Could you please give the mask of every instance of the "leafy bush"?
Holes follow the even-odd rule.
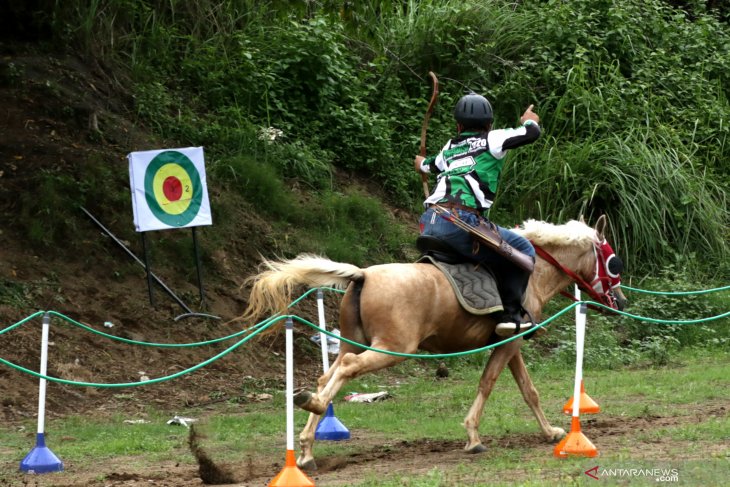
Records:
[[[706,273],[727,273],[729,213],[727,193],[730,175],[727,114],[730,110],[730,29],[697,2],[688,5],[691,15],[661,0],[559,2],[443,1],[294,2],[283,6],[260,1],[188,2],[175,1],[152,5],[147,2],[104,0],[86,5],[70,2],[52,2],[45,13],[57,37],[126,70],[120,79],[132,88],[140,121],[155,128],[163,137],[193,145],[205,145],[210,158],[249,158],[261,162],[245,180],[260,179],[254,186],[285,193],[283,178],[295,178],[324,195],[333,186],[332,166],[375,179],[386,191],[392,203],[415,210],[421,197],[419,182],[409,163],[417,150],[422,118],[430,92],[426,74],[433,69],[441,78],[441,99],[428,133],[430,154],[454,133],[451,107],[466,88],[486,94],[494,103],[497,127],[512,126],[527,105],[535,102],[544,132],[541,141],[510,156],[492,216],[496,221],[514,223],[529,216],[559,222],[582,215],[590,220],[605,212],[612,218],[612,240],[633,272],[649,272],[686,255],[708,263]],[[303,216],[292,217],[286,198],[277,198],[283,204],[262,210],[286,222],[309,221]],[[273,145],[257,139],[260,127],[281,129],[286,137]]]

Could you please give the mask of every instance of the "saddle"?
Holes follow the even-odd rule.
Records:
[[[464,258],[449,245],[440,239],[432,236],[420,235],[416,241],[416,245],[422,255],[416,262],[433,264],[441,271],[450,283],[459,302],[464,309],[470,313],[477,315],[484,315],[504,311],[495,276],[490,269],[468,262],[464,262]],[[497,330],[497,335],[505,337],[524,330],[518,326],[507,331],[503,330]],[[526,335],[524,339],[530,339],[541,329]],[[529,328],[534,321],[527,311],[522,309],[530,318]]]
[[[462,256],[453,251],[450,246],[437,238],[429,236],[419,236],[415,244],[423,254],[416,262],[433,264],[441,271],[450,283],[459,302],[464,309],[470,313],[477,315],[484,315],[504,311],[495,276],[489,269],[464,261]]]

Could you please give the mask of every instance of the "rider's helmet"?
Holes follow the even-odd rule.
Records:
[[[484,97],[472,92],[462,97],[458,102],[454,110],[454,116],[457,122],[466,129],[473,128],[483,128],[492,122],[493,118],[493,110],[488,100]]]

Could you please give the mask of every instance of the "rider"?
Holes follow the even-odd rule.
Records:
[[[539,118],[530,105],[520,118],[521,126],[517,128],[492,130],[493,113],[491,105],[485,97],[472,92],[462,97],[455,106],[454,115],[457,125],[457,136],[448,141],[437,155],[429,157],[416,156],[414,162],[415,169],[420,173],[436,173],[437,183],[432,193],[424,202],[426,209],[420,219],[421,235],[436,237],[450,246],[469,261],[485,264],[495,272],[504,310],[500,315],[495,316],[498,322],[497,333],[502,334],[514,333],[522,321],[523,311],[522,302],[530,274],[486,245],[475,241],[472,235],[437,214],[431,206],[437,204],[456,214],[464,222],[476,228],[481,220],[485,220],[496,193],[507,151],[533,142],[540,136]],[[523,237],[507,229],[497,226],[502,239],[515,249],[534,259],[535,251],[531,243]]]

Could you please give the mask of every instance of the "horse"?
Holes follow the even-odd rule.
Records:
[[[301,284],[313,287],[328,286],[346,290],[340,305],[339,328],[342,337],[377,349],[412,354],[420,350],[435,353],[462,352],[482,347],[494,340],[495,320],[489,315],[470,314],[462,308],[446,278],[436,266],[428,263],[391,263],[362,268],[311,254],[302,254],[292,260],[262,261],[263,271],[245,281],[252,286],[244,317],[258,317],[269,311],[285,313],[295,288]],[[548,300],[575,282],[614,309],[623,309],[627,301],[620,289],[620,269],[616,265],[617,259],[604,236],[606,221],[602,215],[594,228],[575,220],[559,225],[529,219],[516,231],[534,243],[538,254],[524,299],[524,307],[538,322]],[[313,449],[316,426],[329,403],[348,381],[359,376],[395,365],[406,358],[361,348],[343,341],[338,356],[327,372],[318,379],[316,394],[303,390],[296,392],[294,400],[296,405],[312,413],[300,435],[301,452],[296,464],[306,470],[316,470]],[[556,442],[565,436],[565,430],[550,424],[540,406],[538,393],[531,380],[520,351],[523,339],[519,338],[495,347],[479,380],[476,397],[463,422],[467,433],[466,453],[486,452],[478,431],[485,403],[504,367],[508,366],[525,401],[532,411],[546,440]],[[604,277],[611,276],[610,286]],[[601,295],[596,289],[605,289]]]

